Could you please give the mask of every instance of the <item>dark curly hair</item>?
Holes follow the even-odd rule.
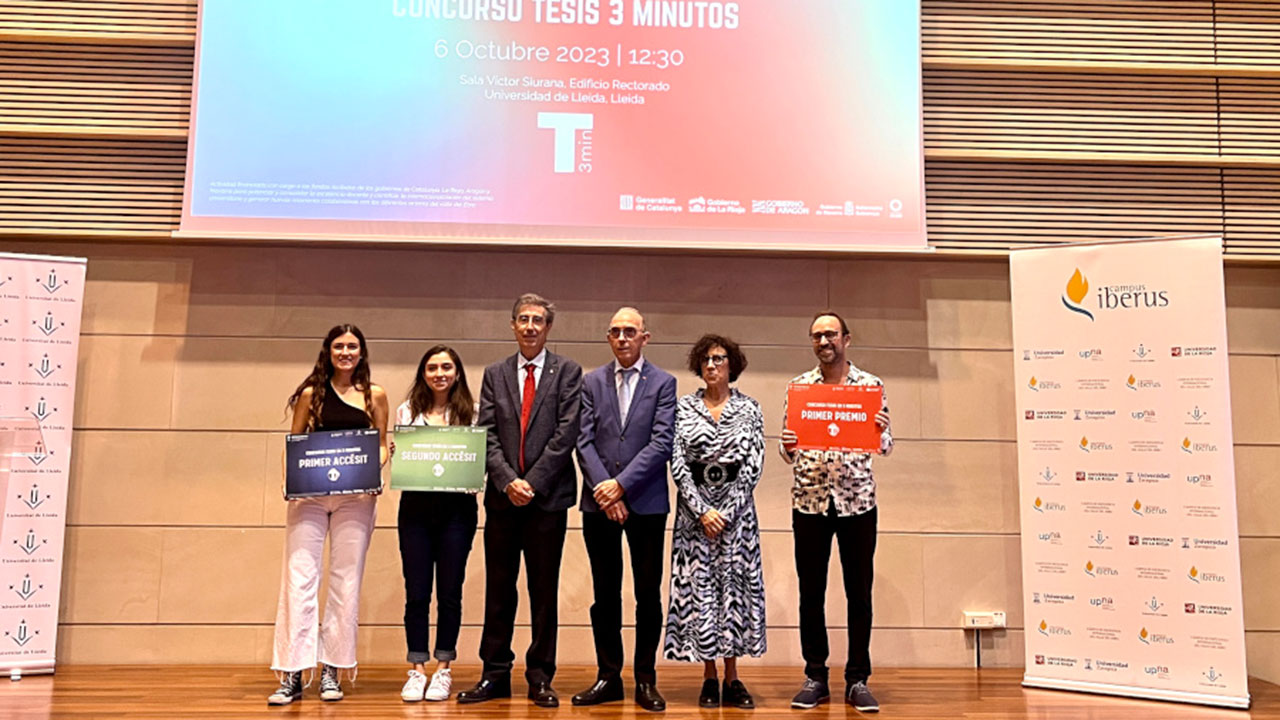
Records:
[[[695,343],[688,356],[688,368],[697,377],[702,378],[702,370],[711,347],[719,346],[724,349],[728,357],[729,373],[729,382],[735,382],[741,373],[746,369],[748,362],[746,357],[737,343],[730,339],[716,334],[705,334]]]

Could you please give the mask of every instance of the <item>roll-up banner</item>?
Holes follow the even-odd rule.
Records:
[[[1221,237],[1195,237],[1052,246],[1012,252],[1010,260],[1016,399],[1026,659],[1024,685],[1233,707],[1248,707],[1229,381]]]
[[[0,669],[13,676],[54,671],[69,473],[78,349],[86,269],[86,259],[0,253],[0,489],[0,651]]]

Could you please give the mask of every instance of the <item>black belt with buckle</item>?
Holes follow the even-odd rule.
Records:
[[[736,481],[741,463],[712,463],[690,462],[689,466],[696,486],[718,487]]]

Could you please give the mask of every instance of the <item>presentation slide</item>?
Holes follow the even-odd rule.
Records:
[[[917,248],[925,247],[918,0],[368,0],[202,0],[196,82],[181,235],[430,239],[576,245],[794,249]]]

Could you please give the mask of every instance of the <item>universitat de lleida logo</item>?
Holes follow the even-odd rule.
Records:
[[[1087,277],[1076,267],[1068,281],[1061,299],[1063,304],[1068,310],[1086,317],[1092,321],[1096,320],[1095,311],[1107,311],[1146,308],[1167,308],[1170,304],[1168,290],[1150,289],[1144,284],[1107,285],[1099,287],[1092,297],[1095,302],[1090,304],[1090,284]],[[1091,311],[1089,305],[1097,305]]]

